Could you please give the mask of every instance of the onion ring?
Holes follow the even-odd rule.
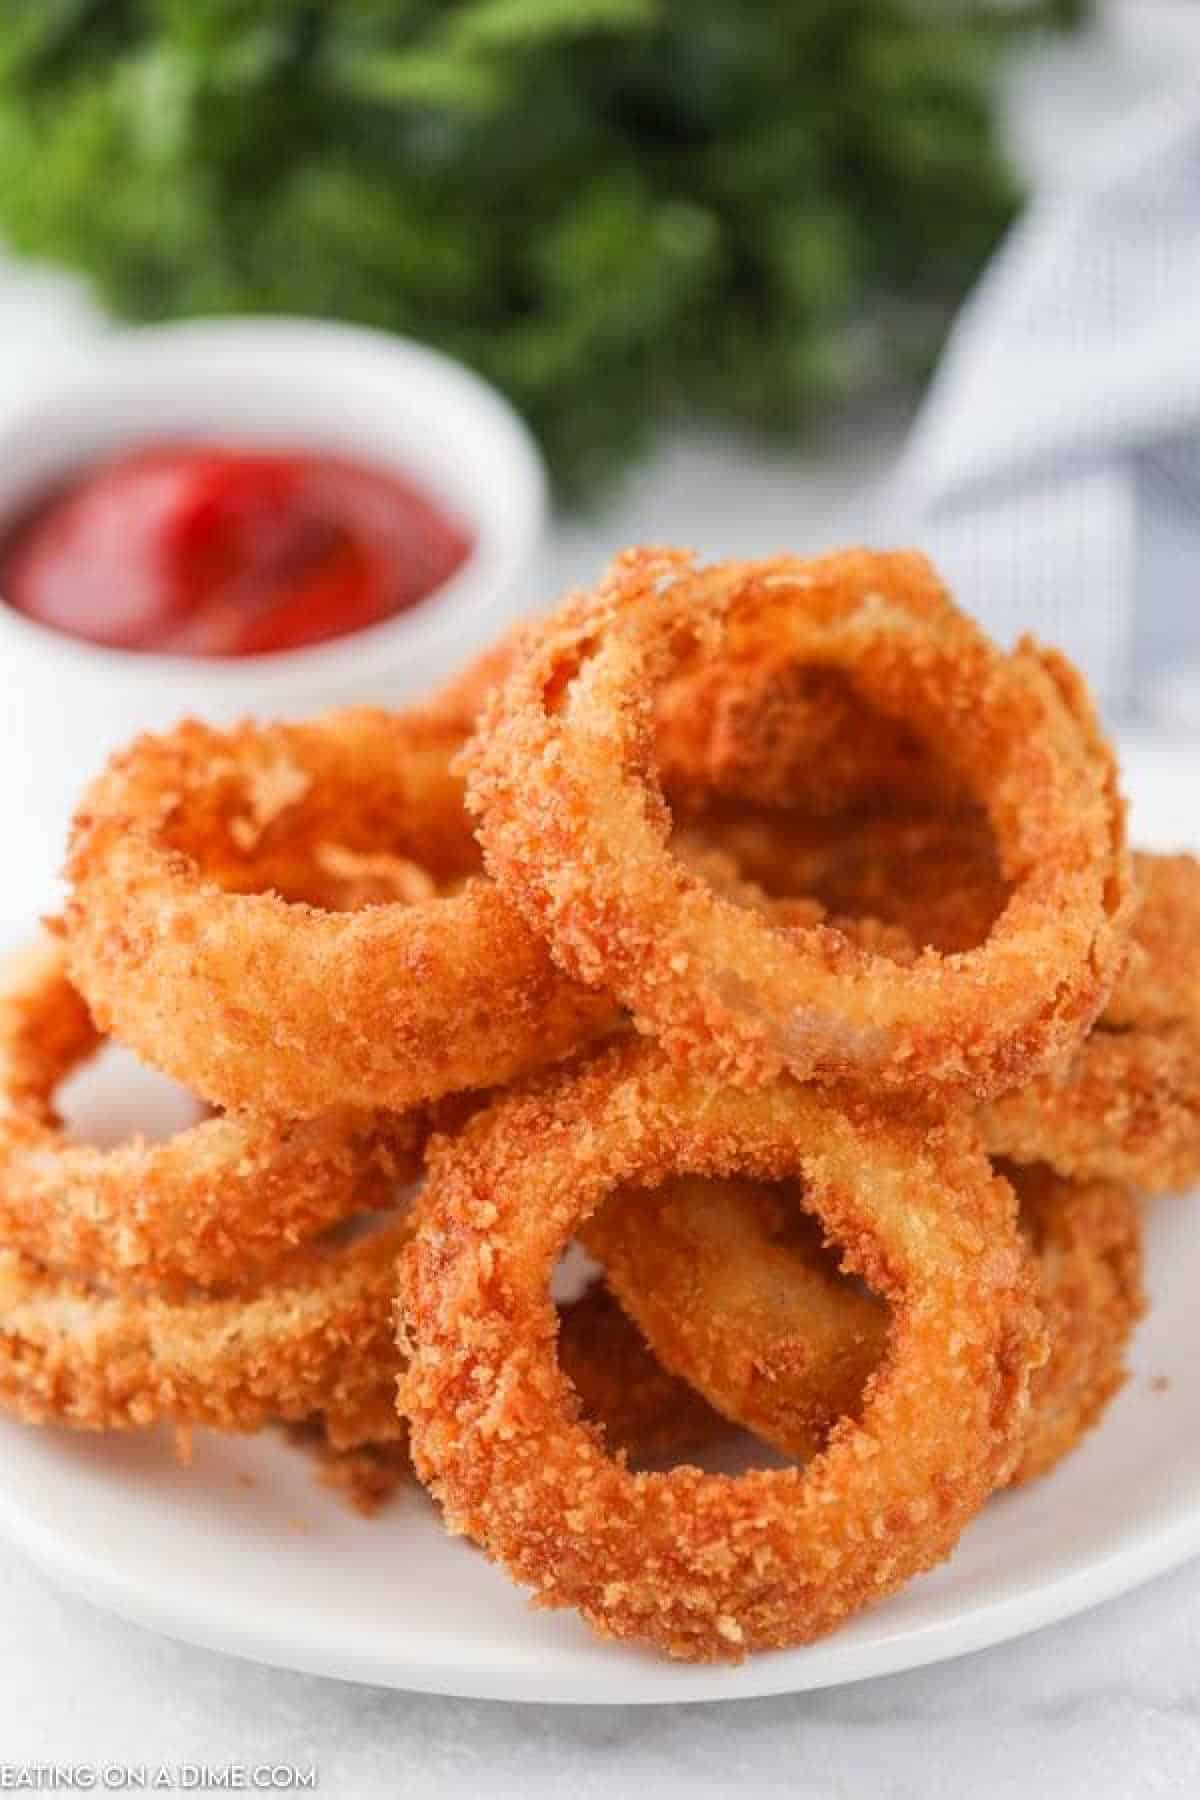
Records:
[[[942,1084],[987,1098],[1074,1049],[1106,1001],[1125,958],[1131,887],[1115,768],[1077,679],[1061,659],[1027,645],[1005,658],[953,607],[921,558],[851,553],[808,564],[788,559],[698,570],[681,553],[626,552],[593,594],[567,604],[488,702],[479,732],[463,758],[488,870],[550,943],[561,966],[577,980],[608,987],[675,1058],[743,1084],[770,1080],[784,1069],[800,1077],[868,1076],[891,1085]],[[951,958],[928,952],[907,969],[864,952],[855,971],[827,967],[828,933],[787,931],[715,894],[670,853],[669,814],[655,780],[649,720],[655,681],[669,673],[679,648],[743,628],[769,634],[799,664],[844,667],[870,702],[934,740],[989,815],[1012,896],[984,946]]]
[[[111,1287],[195,1282],[213,1288],[278,1263],[283,1253],[352,1215],[392,1206],[398,1182],[416,1180],[429,1124],[421,1114],[376,1118],[335,1109],[318,1119],[294,1123],[246,1114],[204,1120],[163,1143],[138,1141],[107,1150],[67,1141],[52,1105],[57,1085],[99,1047],[99,1034],[67,976],[63,945],[52,938],[9,964],[0,993],[0,1237],[8,1247],[59,1269],[76,1269]]]
[[[905,933],[913,952],[928,947],[944,953],[972,950],[984,942],[1012,895],[1000,869],[994,839],[985,817],[973,809],[871,812],[817,818],[770,812],[727,802],[704,811],[675,833],[675,843],[686,854],[693,843],[705,843],[710,855],[724,854],[737,871],[775,901],[800,896],[817,900],[831,912],[853,919],[872,918]]]
[[[736,661],[701,658],[666,682],[658,695],[654,726],[656,755],[664,787],[673,806],[705,808],[717,794],[764,806],[798,809],[813,820],[870,804],[929,804],[940,796],[957,803],[962,793],[936,758],[902,725],[865,706],[840,671],[792,668],[775,653]],[[467,737],[473,732],[492,692],[504,684],[527,644],[533,642],[546,622],[533,618],[512,627],[435,692],[424,709]]]
[[[67,1141],[52,1106],[59,1082],[98,1048],[101,1038],[66,974],[63,946],[53,938],[9,963],[0,992],[0,1235],[6,1246],[59,1269],[76,1269],[110,1286],[191,1283],[216,1287],[277,1263],[285,1252],[351,1215],[392,1206],[397,1183],[417,1177],[429,1124],[422,1115],[367,1117],[337,1109],[313,1121],[294,1123],[244,1115],[210,1118],[160,1144],[137,1141],[108,1150]]]
[[[966,1115],[934,1113],[910,1101],[899,1108],[789,1083],[740,1092],[673,1065],[655,1046],[624,1042],[585,1067],[539,1081],[471,1120],[457,1140],[434,1143],[420,1229],[400,1261],[400,1316],[408,1362],[399,1387],[416,1469],[441,1501],[451,1530],[469,1535],[548,1605],[574,1604],[599,1633],[643,1640],[689,1660],[739,1659],[752,1649],[809,1641],[942,1558],[1016,1457],[1028,1402],[1028,1376],[1045,1350],[1010,1187],[993,1177]],[[806,1178],[806,1199],[861,1272],[893,1303],[893,1336],[858,1423],[842,1420],[808,1469],[758,1470],[730,1479],[681,1466],[663,1474],[634,1474],[604,1453],[599,1434],[577,1418],[578,1401],[555,1359],[556,1317],[546,1289],[558,1253],[607,1192],[630,1180],[651,1185],[678,1173]]]
[[[1015,1486],[1047,1473],[1098,1423],[1109,1403],[1127,1379],[1123,1351],[1146,1306],[1142,1283],[1141,1207],[1128,1188],[1110,1181],[1065,1182],[1043,1167],[1005,1170],[1020,1197],[1022,1223],[1031,1240],[1040,1277],[1040,1300],[1050,1348],[1048,1360],[1034,1375],[1031,1389],[1032,1405],[1022,1453],[1010,1481]]]
[[[611,1005],[560,977],[541,943],[488,880],[469,876],[477,855],[449,763],[458,734],[421,716],[354,709],[301,725],[244,726],[222,733],[190,721],[165,738],[142,737],[93,783],[74,825],[68,872],[74,888],[66,910],[71,974],[102,1028],[215,1103],[300,1118],[320,1114],[335,1100],[351,1107],[400,1109],[464,1088],[491,1085],[567,1051],[614,1020]],[[464,887],[412,905],[385,904],[354,912],[317,911],[325,890],[314,882],[319,846],[332,843],[354,852],[408,857],[445,884],[468,878]]]
[[[1102,1017],[1081,1048],[1063,1066],[1042,1072],[1025,1086],[992,1100],[983,1110],[980,1124],[991,1150],[1022,1163],[1045,1162],[1071,1178],[1120,1180],[1150,1194],[1189,1188],[1200,1176],[1200,863],[1194,857],[1140,854],[1133,858],[1138,898],[1129,965]]]
[[[638,1462],[665,1460],[711,1444],[729,1433],[729,1423],[710,1408],[691,1386],[667,1373],[602,1282],[595,1282],[580,1299],[560,1309],[559,1353],[561,1366],[578,1394],[585,1414],[602,1428],[607,1445]],[[343,1494],[356,1511],[373,1517],[412,1473],[406,1434],[390,1441],[362,1441],[362,1420],[350,1434],[352,1448],[334,1448],[328,1423],[320,1418],[289,1428],[289,1440],[314,1456],[322,1483]],[[395,1426],[395,1410],[389,1386],[400,1364],[396,1346],[390,1343],[379,1387]]]
[[[248,1433],[276,1420],[302,1421],[320,1413],[335,1449],[402,1434],[393,1403],[395,1367],[392,1314],[396,1256],[414,1229],[410,1214],[347,1247],[320,1245],[298,1251],[260,1284],[231,1295],[168,1299],[155,1295],[98,1293],[69,1276],[52,1274],[14,1251],[0,1252],[0,1406],[27,1421],[96,1431],[138,1429],[161,1422]]]
[[[584,1247],[603,1265],[609,1287],[664,1367],[699,1391],[723,1417],[802,1463],[819,1452],[836,1421],[858,1411],[867,1379],[879,1364],[886,1344],[889,1310],[872,1291],[843,1277],[823,1244],[819,1224],[803,1208],[798,1184],[773,1185],[743,1179],[714,1181],[690,1176],[667,1182],[652,1191],[630,1186],[611,1194],[580,1231]]]
[[[988,1150],[1022,1164],[1045,1163],[1070,1180],[1115,1180],[1149,1193],[1186,1189],[1200,1177],[1200,861],[1191,856],[1140,853],[1133,855],[1136,901],[1128,965],[1096,1026],[1071,1057],[986,1104],[980,1118]],[[965,815],[877,816],[799,823],[751,814],[706,819],[678,835],[679,848],[698,868],[723,871],[723,891],[731,896],[759,894],[759,905],[783,921],[791,904],[801,924],[804,904],[840,908],[833,922],[851,944],[879,949],[908,966],[922,942],[943,950],[970,947],[983,939],[1003,902],[992,847],[978,820]]]
[[[1046,1162],[1062,1175],[1077,1180],[1116,1180],[1150,1194],[1186,1190],[1200,1177],[1200,1037],[1192,1026],[1118,1032],[1100,1025],[1064,1067],[1039,1074],[1024,1087],[997,1098],[983,1107],[979,1122],[989,1150],[1021,1164]]]
[[[1138,901],[1129,966],[1105,1010],[1104,1024],[1118,1028],[1186,1025],[1200,1035],[1200,860],[1189,854],[1163,855],[1141,853],[1134,860]]]
[[[904,724],[865,705],[842,670],[795,666],[774,651],[699,659],[695,669],[685,668],[662,686],[656,704],[655,751],[663,786],[673,807],[704,809],[716,795],[818,818],[869,805],[955,802],[961,790],[946,769]]]
[[[988,1150],[1021,1163],[1046,1163],[1071,1180],[1115,1180],[1152,1193],[1185,1189],[1200,1178],[1200,862],[1191,856],[1138,853],[1133,859],[1137,899],[1128,965],[1098,1023],[1072,1057],[986,1104],[980,1118]],[[918,943],[968,947],[984,938],[1000,904],[994,857],[978,821],[958,815],[871,817],[800,825],[748,815],[739,820],[703,821],[704,866],[715,870],[725,858],[724,892],[795,893],[842,910],[835,923],[852,944],[868,944],[910,964]],[[783,919],[788,901],[776,898],[761,901]],[[682,851],[694,856],[692,830],[683,833]]]
[[[347,1249],[326,1243],[281,1259],[268,1278],[223,1295],[104,1294],[72,1277],[54,1275],[11,1249],[0,1251],[0,1405],[28,1421],[92,1430],[141,1429],[163,1422],[248,1433],[275,1421],[293,1421],[326,1466],[330,1482],[379,1505],[406,1468],[406,1431],[395,1407],[395,1387],[400,1365],[394,1326],[394,1259],[415,1228],[415,1211]],[[598,1284],[561,1314],[562,1361],[584,1404],[615,1446],[640,1459],[669,1455],[709,1441],[728,1427],[692,1389],[666,1373],[608,1293]]]
[[[666,1368],[696,1387],[725,1418],[801,1462],[818,1453],[838,1418],[855,1414],[886,1346],[888,1311],[877,1297],[840,1275],[794,1190],[741,1181],[699,1181],[693,1178],[669,1182],[652,1193],[628,1188],[612,1195],[582,1230],[585,1245],[605,1265],[607,1281]],[[1124,1379],[1123,1350],[1142,1310],[1140,1211],[1128,1189],[1106,1181],[1077,1186],[1036,1168],[1007,1170],[1021,1204],[1021,1225],[1033,1247],[1050,1350],[1047,1363],[1034,1374],[1022,1452],[1011,1479],[1021,1483],[1049,1470],[1093,1426]]]

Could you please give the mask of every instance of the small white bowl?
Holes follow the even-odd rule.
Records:
[[[413,475],[471,528],[474,548],[452,577],[411,611],[344,638],[295,651],[232,659],[202,659],[100,648],[41,627],[0,602],[0,668],[5,696],[0,718],[0,778],[22,812],[21,837],[33,855],[61,859],[63,833],[80,788],[111,751],[142,729],[164,729],[188,713],[220,724],[241,716],[298,717],[355,700],[397,705],[418,697],[536,599],[525,586],[546,520],[546,483],[540,456],[527,429],[503,398],[468,370],[426,347],[377,332],[321,321],[237,318],[99,334],[0,421],[0,531],[58,480],[114,452],[167,439],[326,450]]]

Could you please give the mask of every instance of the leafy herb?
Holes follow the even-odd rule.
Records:
[[[20,248],[83,268],[117,310],[139,319],[231,310],[328,314],[409,332],[469,361],[507,390],[539,430],[563,487],[582,492],[635,452],[665,413],[691,411],[786,432],[863,386],[926,367],[951,307],[1010,215],[1016,195],[993,134],[994,53],[1018,31],[1075,19],[1079,0],[354,0],[8,0],[0,16],[0,229]]]

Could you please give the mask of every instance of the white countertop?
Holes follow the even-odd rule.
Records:
[[[0,1766],[24,1763],[316,1763],[321,1794],[343,1800],[467,1800],[588,1800],[592,1796],[798,1796],[815,1800],[1118,1800],[1200,1793],[1200,1563],[1117,1602],[1018,1642],[938,1667],[821,1693],[714,1705],[654,1708],[508,1706],[378,1691],[269,1670],[175,1644],[111,1619],[55,1589],[19,1558],[0,1548]]]

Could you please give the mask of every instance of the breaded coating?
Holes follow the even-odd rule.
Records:
[[[577,1302],[562,1308],[558,1352],[560,1367],[577,1392],[583,1415],[602,1428],[609,1452],[623,1452],[636,1463],[673,1459],[709,1445],[730,1431],[728,1422],[712,1409],[688,1382],[668,1373],[603,1283],[598,1281]]]
[[[1132,889],[1115,765],[1077,676],[1059,657],[1027,643],[1005,657],[955,608],[921,557],[850,552],[809,563],[787,558],[698,569],[681,552],[633,551],[620,556],[594,591],[572,599],[526,647],[503,688],[492,692],[464,761],[487,867],[508,897],[549,940],[561,967],[580,981],[612,991],[674,1059],[746,1086],[781,1073],[963,1090],[981,1098],[1015,1085],[1075,1049],[1106,1002],[1127,956]],[[1011,897],[984,944],[954,955],[927,950],[908,966],[868,951],[847,959],[845,940],[825,926],[796,932],[724,898],[675,857],[654,758],[653,697],[684,645],[738,641],[739,628],[772,635],[795,664],[845,668],[868,703],[932,740],[988,816]]]
[[[1125,1350],[1146,1305],[1142,1282],[1142,1219],[1138,1199],[1125,1187],[1111,1181],[1066,1182],[1044,1167],[1008,1168],[1004,1170],[1019,1194],[1022,1227],[1031,1241],[1039,1276],[1039,1295],[1049,1343],[1049,1358],[1033,1377],[1031,1409],[1022,1453],[1011,1478],[1013,1484],[1025,1483],[1051,1470],[1097,1423],[1126,1378]]]
[[[1107,1179],[1130,1184],[1149,1194],[1185,1190],[1200,1178],[1200,1033],[1194,1025],[1120,1031],[1100,1025],[1062,1068],[1045,1072],[1020,1089],[993,1100],[981,1110],[980,1123],[990,1150],[1021,1163],[1049,1163],[1061,1174],[1080,1180]]]
[[[873,919],[904,933],[914,954],[927,947],[945,953],[969,951],[983,944],[1008,903],[1012,890],[999,865],[995,838],[982,812],[962,804],[943,811],[870,811],[819,818],[747,807],[727,800],[701,812],[679,834],[685,843],[698,838],[725,854],[740,873],[774,899],[797,895],[817,900],[830,911],[854,920]]]
[[[363,1442],[402,1433],[393,1402],[395,1371],[393,1304],[397,1253],[413,1232],[407,1215],[348,1247],[320,1246],[296,1252],[266,1281],[236,1294],[169,1300],[154,1294],[103,1295],[66,1276],[54,1275],[13,1251],[0,1252],[0,1406],[31,1423],[56,1423],[87,1430],[133,1429],[163,1422],[245,1433],[277,1420],[301,1421],[323,1413],[337,1448],[350,1447],[357,1427]]]
[[[68,1141],[52,1108],[56,1088],[102,1041],[66,974],[63,944],[55,937],[8,962],[0,988],[0,1236],[7,1247],[61,1270],[85,1272],[89,1280],[115,1287],[230,1283],[276,1265],[287,1252],[345,1218],[394,1205],[397,1183],[416,1178],[429,1125],[424,1115],[363,1115],[336,1108],[311,1121],[289,1122],[250,1114],[208,1118],[162,1143],[136,1141],[107,1150]]]
[[[707,1180],[687,1175],[650,1190],[630,1187],[613,1193],[581,1229],[582,1242],[603,1267],[610,1287],[665,1367],[696,1388],[726,1418],[800,1462],[819,1452],[836,1420],[858,1411],[867,1379],[879,1364],[887,1341],[889,1310],[869,1289],[840,1275],[836,1258],[825,1247],[820,1226],[804,1209],[798,1183],[775,1185],[741,1179]]]
[[[65,911],[71,974],[101,1027],[215,1104],[313,1118],[332,1104],[399,1110],[463,1088],[488,1085],[563,1054],[612,1021],[611,1004],[560,977],[544,947],[488,880],[470,874],[478,859],[450,763],[459,736],[435,720],[361,708],[298,725],[240,726],[225,732],[187,721],[166,737],[143,737],[112,761],[86,794],[73,828],[68,870],[73,889]],[[320,870],[319,848],[333,844],[348,852],[404,858],[452,889],[423,900],[332,912],[323,905],[339,877]]]
[[[1045,1354],[1031,1263],[1017,1229],[1012,1189],[993,1176],[967,1115],[786,1082],[741,1092],[676,1066],[654,1046],[625,1041],[591,1063],[516,1090],[433,1150],[420,1230],[401,1259],[399,1315],[408,1365],[399,1385],[417,1472],[440,1500],[450,1529],[470,1536],[547,1605],[575,1605],[599,1633],[638,1640],[691,1660],[737,1659],[754,1649],[811,1641],[941,1559],[1019,1455],[1031,1373]],[[557,1324],[547,1285],[560,1250],[609,1192],[629,1182],[653,1185],[681,1173],[773,1180],[803,1177],[806,1202],[845,1249],[846,1264],[891,1303],[892,1334],[857,1421],[842,1420],[809,1467],[718,1477],[688,1467],[637,1475],[606,1453],[599,1431],[579,1419],[579,1399],[556,1361]]]
[[[1126,974],[1114,993],[1105,1012],[1105,1022],[1115,1027],[1154,1027],[1187,1024],[1200,1033],[1200,860],[1189,854],[1161,855],[1142,853],[1134,858],[1139,902],[1133,930],[1134,941]]]
[[[583,1227],[584,1242],[606,1268],[608,1282],[666,1367],[696,1387],[726,1418],[801,1462],[817,1452],[840,1417],[857,1415],[886,1345],[890,1317],[883,1301],[839,1272],[836,1250],[826,1247],[795,1186],[687,1177],[650,1191],[630,1188],[614,1193]],[[1041,1168],[1008,1170],[1021,1205],[1020,1222],[1033,1247],[1050,1352],[1046,1364],[1033,1375],[1024,1446],[1012,1480],[1024,1481],[1052,1467],[1096,1421],[1124,1378],[1124,1351],[1141,1310],[1141,1213],[1130,1190],[1105,1181],[1076,1186]]]
[[[706,807],[715,796],[731,796],[740,803],[779,808],[816,819],[867,805],[930,806],[940,800],[954,802],[961,790],[953,775],[903,721],[886,716],[864,702],[841,669],[798,666],[787,658],[786,644],[750,642],[735,652],[706,657],[701,654],[663,684],[656,702],[655,745],[663,786],[675,808]]]
[[[1115,1180],[1151,1193],[1184,1189],[1200,1178],[1200,864],[1194,856],[1141,853],[1133,857],[1137,901],[1128,964],[1099,1022],[1071,1056],[983,1106],[980,1122],[989,1148],[1020,1163],[1046,1163],[1071,1180]],[[787,905],[836,907],[819,915],[855,946],[867,943],[903,964],[911,964],[921,942],[941,949],[982,942],[1004,903],[989,833],[963,815],[883,816],[800,823],[760,814],[724,819],[708,816],[676,837],[679,851],[708,872],[724,869],[724,893],[756,893],[758,907],[785,923]]]

